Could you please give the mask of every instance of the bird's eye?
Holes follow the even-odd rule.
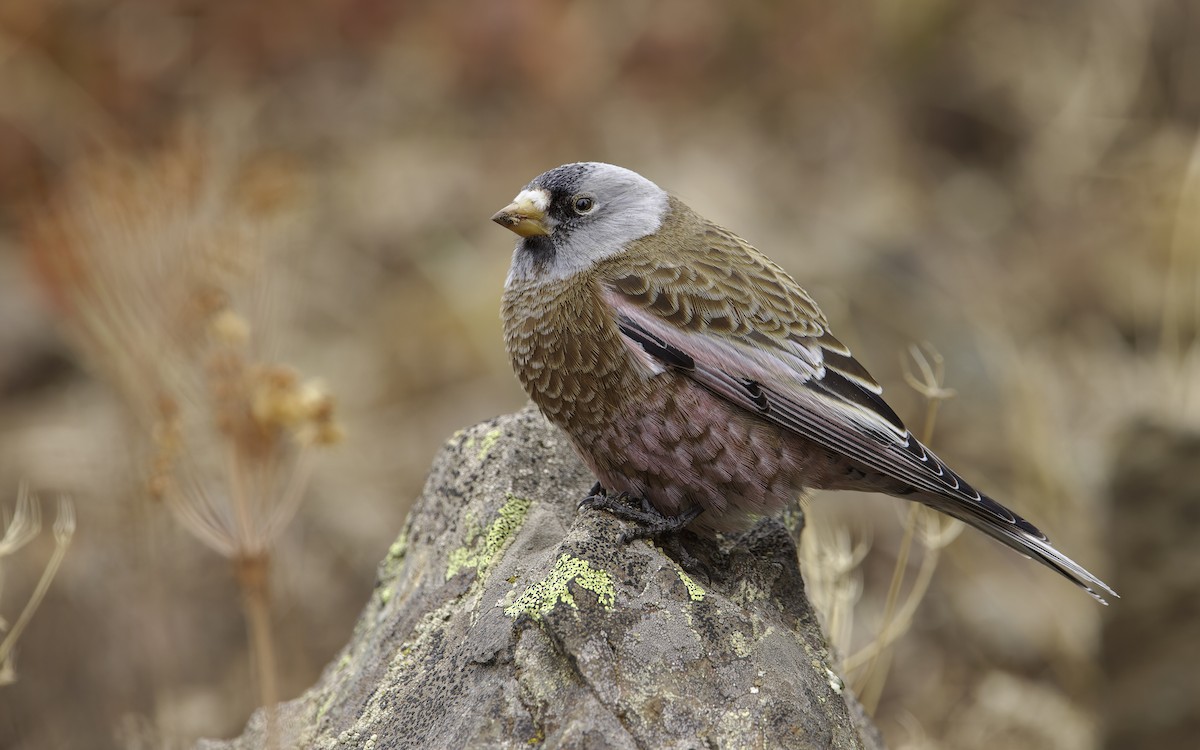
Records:
[[[574,211],[578,214],[585,214],[591,212],[595,207],[594,199],[589,196],[581,195],[574,198],[572,203]]]

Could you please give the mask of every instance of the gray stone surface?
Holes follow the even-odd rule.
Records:
[[[279,706],[280,747],[318,748],[870,748],[882,746],[875,731],[847,701],[846,690],[832,670],[824,639],[806,598],[791,537],[779,522],[765,522],[734,545],[686,537],[687,548],[711,574],[690,576],[650,542],[618,543],[626,524],[599,510],[575,511],[593,480],[562,438],[535,410],[527,409],[454,435],[434,463],[425,490],[381,569],[375,591],[343,653],[304,696]],[[263,747],[265,716],[260,710],[237,740],[199,742],[200,750],[230,750]]]

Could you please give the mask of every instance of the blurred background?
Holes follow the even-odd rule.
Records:
[[[14,683],[0,688],[0,748],[181,748],[199,736],[235,736],[257,703],[235,565],[190,533],[146,485],[157,452],[136,406],[138,387],[79,332],[95,309],[78,303],[82,289],[119,306],[124,277],[192,253],[194,234],[227,251],[221,262],[238,265],[242,245],[221,240],[231,225],[256,261],[251,280],[272,290],[222,296],[270,311],[252,326],[272,361],[289,364],[332,394],[345,439],[316,453],[297,518],[274,538],[269,576],[280,697],[298,696],[345,643],[433,456],[453,431],[525,403],[504,355],[497,308],[514,238],[487,219],[535,175],[564,161],[605,160],[637,170],[770,254],[807,288],[914,428],[924,423],[925,400],[904,381],[906,348],[927,341],[945,358],[945,384],[959,395],[941,405],[932,445],[969,479],[1043,527],[1058,546],[1126,596],[1107,610],[1054,574],[969,531],[941,550],[926,596],[869,680],[875,718],[893,748],[1078,748],[1137,745],[1114,738],[1105,617],[1138,610],[1137,557],[1154,551],[1154,531],[1123,560],[1108,526],[1113,503],[1142,489],[1112,490],[1119,464],[1144,441],[1118,439],[1149,419],[1171,435],[1200,425],[1200,4],[1183,0],[970,3],[947,0],[764,3],[351,0],[5,0],[0,6],[0,505],[11,515],[23,479],[42,497],[43,532],[1,561],[0,616],[12,625],[55,553],[54,497],[70,495],[77,527],[56,577],[17,645]],[[904,506],[889,498],[845,494],[816,497],[809,521],[834,568],[835,645],[848,657],[878,638],[904,535]],[[1149,626],[1165,638],[1196,615],[1167,602]],[[907,591],[932,547],[920,536],[902,570]],[[1136,652],[1145,633],[1132,629],[1120,648]],[[123,259],[101,274],[106,252]]]

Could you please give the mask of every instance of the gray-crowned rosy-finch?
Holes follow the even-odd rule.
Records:
[[[963,521],[1064,575],[1102,601],[1101,592],[1116,593],[1094,575],[1055,549],[1035,526],[969,485],[918,441],[881,397],[881,387],[830,332],[826,318],[809,295],[781,268],[738,236],[704,218],[648,180],[626,169],[599,162],[561,165],[535,178],[493,220],[519,235],[503,297],[502,311],[507,349],[518,378],[545,415],[564,432],[605,489],[637,497],[664,517],[679,519],[700,533],[743,530],[757,516],[775,513],[802,488],[877,491],[918,501]]]

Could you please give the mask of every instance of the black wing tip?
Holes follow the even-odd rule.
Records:
[[[999,541],[1015,549],[1023,555],[1032,558],[1058,573],[1085,591],[1103,606],[1110,606],[1106,596],[1116,599],[1122,598],[1115,590],[1085,568],[1058,550],[1038,528],[1001,504],[985,495],[979,494],[977,498],[958,496],[949,498],[956,501],[958,508],[968,511],[968,515],[961,515],[940,506],[933,507],[957,517]]]
[[[1118,600],[1121,596],[1109,585],[1073,560],[1060,552],[1043,535],[1042,539],[1034,538],[1028,546],[1028,550],[1035,553],[1038,560],[1070,580],[1084,590],[1102,605],[1109,606],[1106,595]]]
[[[1121,599],[1121,596],[1112,588],[1108,584],[1093,576],[1091,582],[1096,586],[1102,589],[1104,593],[1115,599]],[[1084,587],[1105,606],[1109,604],[1102,596],[1091,587]]]
[[[1089,594],[1098,602],[1102,605],[1110,607],[1110,603],[1098,592],[1090,586],[1077,582],[1079,586],[1085,590]],[[1104,593],[1115,599],[1121,599],[1120,595],[1101,581],[1097,580],[1095,582],[1098,586],[1103,587]]]

